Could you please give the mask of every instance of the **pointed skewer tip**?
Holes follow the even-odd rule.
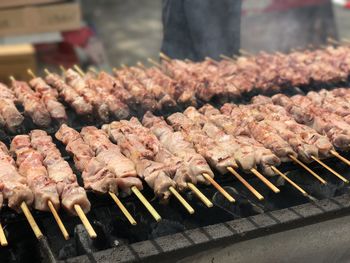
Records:
[[[29,68],[27,70],[28,75],[33,78],[36,78],[36,76],[33,71]]]
[[[85,72],[76,64],[74,64],[73,67],[79,74],[79,76],[80,74],[82,78],[85,74]]]
[[[44,71],[46,75],[50,75],[52,73],[46,68],[45,67]]]

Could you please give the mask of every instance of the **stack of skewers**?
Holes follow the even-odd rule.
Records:
[[[113,74],[91,70],[85,74],[76,66],[72,69],[62,69],[63,76],[45,70],[46,74],[45,78],[37,77],[29,70],[32,80],[28,83],[11,78],[11,86],[0,84],[0,126],[10,133],[15,133],[23,127],[24,116],[15,108],[19,104],[24,110],[24,115],[28,116],[36,127],[42,128],[60,125],[68,120],[65,106],[68,105],[78,116],[103,123],[115,120],[127,119],[131,116],[140,116],[148,111],[162,115],[181,110],[189,106],[199,107],[209,102],[221,103],[242,100],[255,93],[262,94],[273,94],[283,91],[292,90],[296,87],[316,88],[323,85],[338,84],[346,85],[350,71],[350,47],[344,44],[336,47],[328,46],[322,49],[297,51],[286,54],[277,53],[269,54],[262,52],[256,55],[242,56],[234,59],[226,57],[220,61],[215,61],[209,58],[202,62],[197,62],[173,60],[161,53],[162,60],[160,64],[149,58],[155,66],[147,68],[140,62],[135,66],[129,67],[123,65],[118,69],[114,69]]]
[[[209,209],[214,204],[198,189],[197,184],[209,184],[216,188],[229,202],[234,203],[235,199],[213,179],[215,172],[234,175],[259,201],[265,197],[244,178],[249,173],[255,176],[275,194],[281,190],[270,181],[270,176],[280,176],[304,196],[313,199],[308,193],[277,168],[284,162],[294,162],[322,184],[327,184],[326,180],[309,168],[307,163],[316,162],[345,184],[350,181],[322,161],[326,158],[335,157],[350,166],[349,161],[337,152],[350,149],[350,89],[338,88],[289,97],[279,93],[273,97],[257,96],[247,105],[225,104],[219,108],[206,103],[217,97],[223,102],[237,98],[242,94],[258,87],[264,92],[284,85],[281,80],[294,84],[303,85],[313,81],[319,76],[321,82],[345,80],[349,76],[347,46],[341,46],[336,48],[330,47],[320,50],[294,53],[286,55],[278,54],[243,57],[236,60],[228,59],[219,62],[209,59],[200,63],[171,60],[163,54],[163,64],[147,69],[140,62],[136,68],[123,66],[112,75],[94,70],[85,73],[79,68],[62,70],[64,77],[46,70],[46,79],[35,76],[33,72],[28,71],[33,78],[28,84],[11,78],[11,88],[0,84],[0,122],[7,131],[14,133],[21,127],[24,118],[15,105],[21,104],[26,115],[39,127],[49,127],[53,122],[61,125],[54,137],[64,144],[83,180],[84,188],[78,185],[77,177],[62,156],[51,136],[42,130],[33,130],[27,135],[17,135],[11,140],[10,151],[4,143],[0,144],[0,200],[16,211],[23,211],[37,237],[43,236],[28,207],[52,213],[64,237],[68,239],[69,235],[57,211],[61,207],[73,215],[78,215],[92,239],[97,236],[86,215],[91,207],[85,191],[110,195],[132,225],[138,224],[119,198],[133,193],[144,205],[158,222],[162,218],[142,193],[145,182],[165,205],[173,195],[191,215],[196,211],[182,196],[183,191],[192,191]],[[79,131],[64,124],[69,122],[64,104],[68,104],[80,116],[97,119],[105,123],[101,128],[86,126]],[[308,76],[297,80],[297,69],[302,66]],[[2,245],[8,244],[0,224],[0,241]],[[237,85],[238,80],[255,80],[249,85]],[[184,110],[163,118],[159,113],[179,111]],[[283,64],[291,65],[291,60],[293,72],[289,72]],[[124,120],[135,114],[144,115],[139,120],[135,117]],[[267,70],[266,64],[269,58],[271,67]],[[273,71],[275,75],[266,78]]]

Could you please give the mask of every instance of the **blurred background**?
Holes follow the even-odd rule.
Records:
[[[77,63],[85,67],[91,65],[108,70],[121,64],[132,65],[139,61],[146,62],[148,57],[158,60],[158,54],[161,49],[163,36],[162,13],[162,0],[145,0],[141,1],[133,0],[124,1],[120,0],[94,0],[74,1],[40,0],[0,0],[0,79],[5,80],[10,75],[23,79],[28,78],[25,70],[29,67],[40,73],[46,67],[55,69],[60,65],[67,67]],[[278,51],[287,52],[292,49],[301,49],[318,47],[327,44],[327,38],[338,39],[350,38],[349,1],[343,0],[242,0],[240,21],[237,25],[240,29],[240,47],[253,54],[261,51],[274,52]]]

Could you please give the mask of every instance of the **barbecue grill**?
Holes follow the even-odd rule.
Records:
[[[213,201],[215,207],[208,209],[189,192],[185,196],[196,211],[193,215],[188,215],[183,208],[174,201],[167,206],[159,205],[157,199],[151,202],[164,219],[157,224],[135,197],[129,197],[123,200],[125,205],[138,221],[138,226],[131,226],[110,200],[106,197],[97,197],[92,194],[88,196],[93,206],[89,214],[89,218],[98,236],[96,240],[91,240],[78,219],[61,213],[62,219],[71,235],[71,240],[65,241],[51,216],[45,213],[33,212],[37,222],[45,235],[45,239],[37,240],[26,223],[24,216],[16,214],[6,209],[2,213],[2,219],[9,243],[9,247],[0,249],[0,256],[1,262],[24,262],[30,259],[37,262],[92,262],[109,262],[113,261],[130,262],[137,260],[179,260],[209,250],[214,257],[215,248],[219,251],[224,247],[240,242],[313,224],[322,222],[327,225],[328,220],[348,215],[350,206],[348,201],[350,197],[350,189],[316,165],[311,168],[320,174],[329,182],[326,186],[322,186],[303,171],[294,167],[285,167],[291,173],[287,175],[309,192],[317,200],[313,201],[309,200],[287,184],[280,185],[281,193],[277,194],[269,192],[258,179],[251,178],[247,180],[267,198],[261,203],[248,191],[230,176],[217,176],[217,181],[231,194],[236,198],[237,202],[233,205],[225,199],[212,187],[200,187],[201,191]],[[349,179],[350,175],[346,166],[333,159],[326,161]],[[145,196],[150,200],[152,196],[152,191],[146,188]]]
[[[281,190],[277,195],[260,180],[252,174],[247,174],[235,167],[238,174],[243,174],[248,183],[263,196],[262,201],[238,179],[230,173],[224,174],[215,173],[215,180],[229,194],[235,198],[236,202],[230,202],[212,185],[198,185],[198,189],[215,205],[209,209],[193,192],[188,191],[181,193],[194,209],[195,213],[191,214],[174,198],[170,199],[169,204],[160,204],[152,189],[146,186],[142,193],[155,209],[162,217],[162,221],[156,222],[136,196],[129,196],[122,199],[124,205],[137,221],[137,226],[132,226],[108,195],[97,195],[88,191],[88,197],[92,205],[91,210],[87,216],[98,237],[93,240],[79,219],[60,210],[60,215],[71,237],[68,241],[64,239],[53,217],[47,213],[32,210],[35,220],[44,234],[44,238],[36,239],[26,222],[27,218],[23,215],[15,213],[5,206],[0,212],[1,222],[9,243],[8,247],[0,248],[0,262],[7,262],[106,262],[117,261],[121,262],[167,260],[188,262],[195,259],[202,260],[206,257],[217,259],[227,259],[231,257],[242,258],[243,253],[229,251],[238,248],[246,249],[249,244],[255,245],[269,239],[273,243],[283,242],[284,232],[291,237],[289,245],[297,245],[293,242],[303,229],[312,236],[300,237],[300,242],[314,244],[312,239],[313,229],[324,226],[324,232],[319,232],[320,236],[331,235],[331,231],[342,231],[341,226],[330,227],[337,222],[342,222],[348,217],[350,189],[346,183],[350,176],[347,161],[350,157],[350,153],[340,152],[345,161],[335,155],[321,162],[312,162],[306,166],[327,182],[323,184],[299,165],[289,162],[280,166],[281,173],[294,182],[294,185],[278,176],[269,178],[270,182]],[[99,122],[92,118],[81,118],[66,104],[69,125],[79,131],[85,126],[91,124],[100,127],[103,121]],[[83,185],[81,173],[75,169],[74,161],[60,141],[53,139],[55,144],[78,176],[79,185]],[[25,118],[17,133],[27,133],[37,127],[30,118]],[[14,135],[1,130],[1,141],[9,145]],[[329,83],[318,84],[310,83],[301,87],[306,90],[327,87]],[[301,89],[288,86],[285,91],[289,95],[301,93]],[[45,129],[52,137],[59,127],[58,123]],[[326,164],[343,177],[337,177],[335,173],[324,168]],[[342,79],[331,87],[348,84]],[[141,120],[143,115],[138,112],[131,112]],[[169,116],[173,111],[162,111],[163,116]],[[340,253],[344,247],[331,247]],[[212,104],[218,107],[220,102],[213,99]],[[269,249],[269,260],[275,259]],[[258,256],[260,252],[254,251],[250,255]],[[257,90],[253,90],[248,95],[253,96]],[[307,255],[307,250],[302,250],[303,255]],[[344,242],[349,241],[344,237]]]

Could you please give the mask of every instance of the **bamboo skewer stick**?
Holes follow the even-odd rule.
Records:
[[[335,38],[328,37],[327,40],[328,43],[332,44],[337,45],[341,44],[339,41],[334,39]]]
[[[190,189],[208,208],[211,208],[213,205],[213,203],[198,189],[195,185],[191,183],[187,183],[187,184]]]
[[[115,193],[109,192],[109,194],[114,201],[122,212],[126,218],[127,218],[131,225],[137,225],[137,223],[135,219],[132,216],[127,209],[116,195]]]
[[[327,184],[327,183],[323,178],[318,175],[303,163],[295,157],[291,155],[288,157],[291,159],[302,167],[312,175],[323,184]]]
[[[261,201],[262,200],[265,198],[252,186],[240,175],[231,167],[227,167],[228,171],[229,171],[245,186],[249,191],[253,193],[256,198]]]
[[[342,42],[344,42],[348,44],[350,43],[350,40],[346,38],[342,38]]]
[[[243,49],[239,49],[239,53],[240,53],[245,56],[253,56],[253,54]]]
[[[59,67],[63,74],[64,72],[65,74],[66,70],[61,64]]]
[[[73,67],[79,74],[82,78],[85,74],[85,73],[79,66],[75,64]]]
[[[45,67],[44,71],[46,75],[48,75],[52,73],[46,68]]]
[[[26,203],[24,202],[22,202],[22,204],[20,206],[25,216],[33,231],[37,239],[42,239],[43,237],[43,235],[41,231],[29,209]]]
[[[267,186],[275,193],[279,193],[281,191],[265,177],[258,171],[254,168],[253,167],[250,171],[257,177]]]
[[[85,214],[80,206],[81,205],[75,204],[74,207],[75,210],[84,226],[88,233],[91,239],[92,237],[93,239],[97,237],[97,235],[95,231],[91,225]]]
[[[206,55],[205,60],[208,60],[214,62],[219,62],[214,59],[208,56],[207,57]]]
[[[1,222],[0,225],[0,244],[3,248],[4,247],[8,245],[8,242],[5,235]]]
[[[91,67],[91,65],[88,69],[88,71],[90,71],[95,74],[97,75],[98,73],[97,69],[95,67]]]
[[[229,60],[230,61],[234,62],[236,61],[232,58],[228,56],[221,54],[220,53],[220,57],[223,59]]]
[[[202,173],[203,177],[215,187],[229,202],[235,202],[235,199],[221,186],[208,174],[206,173]]]
[[[161,68],[161,65],[157,62],[151,58],[147,58],[147,61],[154,65],[155,66],[159,68]]]
[[[304,196],[308,196],[307,192],[304,190],[298,185],[293,181],[290,179],[283,173],[274,166],[271,166],[272,170],[284,179],[296,189],[301,192]]]
[[[36,76],[30,68],[29,69],[28,67],[27,72],[32,78],[36,78]]]
[[[55,208],[50,200],[49,199],[48,204],[49,208],[54,217],[66,241],[67,240],[69,239],[69,235],[64,225]]]
[[[331,150],[330,153],[337,158],[346,164],[350,166],[350,160],[349,160],[342,156],[337,152],[335,150]]]
[[[193,208],[180,194],[172,185],[171,187],[170,185],[169,190],[178,200],[186,209],[190,214],[193,214],[195,212]]]
[[[162,52],[159,53],[160,58],[168,61],[169,61],[173,60],[168,56]]]
[[[310,157],[326,169],[337,177],[341,180],[346,183],[349,183],[349,180],[348,180],[341,175],[330,167],[323,162],[317,158],[313,156]]]
[[[145,69],[146,68],[144,64],[142,62],[138,61],[137,64],[138,67]]]
[[[154,208],[143,195],[136,186],[132,186],[131,189],[133,192],[138,198],[158,223],[161,219],[161,217],[158,213]]]

